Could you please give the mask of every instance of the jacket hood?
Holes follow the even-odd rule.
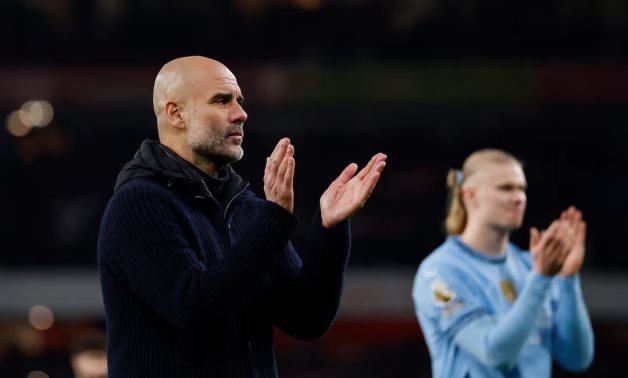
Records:
[[[131,161],[126,164],[121,171],[118,176],[114,191],[118,190],[122,185],[132,179],[140,177],[151,177],[170,185],[175,185],[179,187],[195,187],[202,188],[206,187],[204,181],[202,174],[197,168],[170,149],[157,141],[146,139],[142,143]],[[229,172],[230,177],[227,187],[232,191],[240,190],[242,187],[248,185],[242,178],[234,172],[230,165],[224,166]]]

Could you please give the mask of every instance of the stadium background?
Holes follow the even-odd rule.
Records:
[[[296,147],[296,213],[302,222],[294,241],[301,244],[321,191],[350,160],[363,165],[376,150],[389,154],[388,167],[366,208],[354,220],[354,244],[341,311],[334,327],[320,342],[300,343],[277,333],[278,357],[282,377],[430,377],[429,357],[413,313],[410,295],[413,274],[421,259],[442,242],[446,172],[477,148],[496,147],[512,151],[524,161],[529,183],[529,206],[523,230],[514,235],[515,242],[527,246],[527,227],[546,225],[571,203],[582,209],[589,224],[588,253],[583,272],[583,287],[596,332],[596,360],[586,377],[624,377],[627,369],[621,360],[628,345],[628,253],[624,250],[628,208],[626,191],[628,76],[628,3],[622,0],[546,0],[542,1],[440,0],[4,0],[0,5],[0,204],[0,377],[68,377],[67,347],[78,334],[105,327],[94,257],[99,221],[119,170],[145,137],[156,138],[151,99],[153,78],[163,63],[181,55],[206,55],[223,61],[235,73],[246,98],[245,159],[234,166],[260,194],[264,159],[280,136],[290,136]],[[45,124],[48,103],[54,111],[48,125],[29,127],[28,122]],[[557,368],[555,377],[576,377]]]

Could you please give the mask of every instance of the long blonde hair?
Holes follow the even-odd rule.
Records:
[[[454,169],[450,169],[447,175],[446,183],[448,188],[447,211],[447,216],[445,222],[445,229],[448,235],[460,235],[464,230],[467,223],[467,212],[462,199],[462,188],[465,182],[472,176],[482,169],[486,163],[516,163],[523,167],[522,162],[511,154],[505,151],[497,149],[484,149],[474,152],[468,156],[464,162],[462,170]]]

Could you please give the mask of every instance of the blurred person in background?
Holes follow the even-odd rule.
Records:
[[[294,147],[288,138],[281,139],[266,161],[264,180],[265,199],[257,197],[230,165],[243,157],[242,143],[247,115],[243,109],[244,98],[234,75],[221,62],[197,56],[176,59],[163,66],[155,80],[153,101],[160,141],[145,140],[133,158],[122,170],[102,220],[98,244],[98,260],[106,313],[110,377],[278,377],[273,341],[273,325],[295,338],[310,340],[321,337],[331,325],[337,312],[351,240],[349,218],[363,206],[374,188],[385,166],[386,155],[377,153],[359,173],[357,164],[350,164],[320,197],[320,210],[313,221],[304,254],[298,255],[289,240],[298,222],[293,213]]]
[[[107,369],[106,336],[99,334],[90,334],[75,341],[70,350],[70,361],[73,374],[73,378],[108,378]]]
[[[413,295],[417,316],[431,356],[433,376],[437,378],[476,377],[518,377],[541,378],[551,376],[552,359],[568,371],[582,371],[590,366],[594,353],[593,332],[581,291],[578,273],[584,260],[586,227],[579,210],[571,206],[544,231],[530,230],[529,254],[508,241],[511,233],[521,227],[526,206],[526,180],[521,163],[508,152],[489,149],[475,152],[466,159],[462,170],[451,170],[448,176],[449,206],[445,227],[449,238],[420,264],[413,287]]]

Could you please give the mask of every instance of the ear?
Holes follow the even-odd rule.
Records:
[[[461,199],[466,209],[469,209],[474,207],[475,203],[475,194],[474,190],[470,187],[465,186],[460,189]]]
[[[184,109],[182,104],[171,101],[167,101],[164,106],[165,113],[169,123],[175,127],[175,128],[183,130],[186,126],[186,124],[182,114]]]

